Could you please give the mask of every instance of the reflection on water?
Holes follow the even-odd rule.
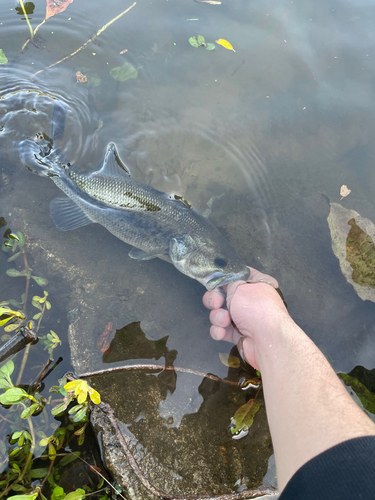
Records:
[[[118,333],[113,341],[122,344],[127,334],[122,325],[138,322],[147,339],[156,342],[168,336],[167,351],[178,353],[174,364],[226,376],[216,352],[229,349],[209,339],[207,314],[201,303],[202,287],[161,261],[137,262],[127,259],[129,248],[99,227],[87,227],[75,232],[59,233],[49,217],[49,201],[59,194],[54,186],[30,174],[21,166],[14,142],[49,131],[54,98],[64,101],[68,111],[66,133],[58,145],[71,162],[91,171],[98,166],[108,143],[114,141],[136,180],[187,199],[199,212],[206,212],[249,264],[277,277],[292,315],[333,362],[334,369],[349,372],[358,364],[373,370],[375,355],[373,328],[375,313],[373,302],[361,300],[343,275],[333,251],[327,220],[331,200],[375,223],[374,195],[375,191],[373,132],[375,127],[373,1],[342,0],[295,2],[250,2],[239,0],[216,6],[187,1],[139,3],[74,57],[29,79],[34,74],[75,51],[121,11],[117,2],[107,2],[105,12],[100,1],[73,2],[66,11],[49,19],[38,32],[40,38],[23,53],[18,53],[29,30],[8,0],[0,3],[1,46],[10,63],[0,66],[0,213],[14,229],[26,231],[35,263],[49,271],[50,293],[61,293],[64,313],[68,317],[73,366],[80,372],[105,366],[131,362],[132,352],[122,347],[105,355],[96,349],[96,340],[110,322]],[[197,383],[178,377],[173,395],[188,413],[201,402]],[[208,40],[228,39],[237,52],[218,46],[212,52],[191,47],[188,38],[200,34]],[[138,71],[138,78],[119,83],[111,77],[110,70],[129,61]],[[35,26],[45,18],[45,0],[36,0],[31,22]],[[170,394],[157,409],[167,419]],[[344,183],[352,193],[340,202],[339,190]],[[89,75],[87,84],[77,83],[76,71]],[[4,276],[6,258],[0,255],[0,276]],[[101,78],[98,87],[90,83],[90,74]],[[127,361],[111,358],[119,350]],[[213,440],[224,432],[215,427]],[[179,429],[186,418],[178,414]],[[165,426],[171,432],[178,428]]]

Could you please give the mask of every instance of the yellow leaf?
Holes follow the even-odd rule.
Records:
[[[215,41],[217,43],[225,48],[234,52],[236,52],[235,51],[232,45],[227,40],[223,39],[219,39]]]
[[[81,384],[82,380],[78,379],[79,380],[74,380],[64,385],[64,389],[68,392],[70,392],[75,391],[77,387]]]
[[[101,401],[100,394],[94,389],[90,387],[89,388],[89,394],[91,399],[94,404],[99,404]]]
[[[85,391],[81,391],[78,395],[77,400],[79,404],[81,404],[86,401],[87,397],[87,392]]]

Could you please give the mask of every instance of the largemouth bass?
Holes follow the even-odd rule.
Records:
[[[109,144],[105,157],[98,170],[90,173],[71,165],[54,143],[54,139],[61,138],[64,132],[66,111],[62,104],[55,104],[52,115],[50,138],[45,135],[38,143],[29,139],[17,143],[22,162],[34,173],[50,178],[68,197],[52,199],[50,206],[51,216],[56,226],[63,231],[79,228],[91,223],[99,223],[121,240],[133,246],[129,256],[138,260],[146,260],[158,257],[173,264],[179,271],[203,284],[209,291],[237,280],[246,280],[249,275],[249,270],[236,251],[213,225],[203,216],[183,202],[166,193],[135,181],[126,165],[122,162],[113,143]]]

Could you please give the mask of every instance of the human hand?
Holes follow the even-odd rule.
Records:
[[[247,281],[248,285],[243,281],[236,281],[226,287],[226,299],[217,290],[206,292],[203,297],[203,302],[206,307],[211,310],[210,315],[211,326],[210,333],[215,340],[224,340],[237,344],[240,352],[254,368],[259,369],[256,359],[257,343],[261,333],[266,334],[279,320],[278,313],[287,314],[285,306],[276,289],[279,283],[272,277],[262,273],[253,268],[249,268],[251,272]],[[222,308],[226,300],[227,309]]]

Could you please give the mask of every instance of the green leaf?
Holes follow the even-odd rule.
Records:
[[[64,467],[70,463],[74,461],[79,458],[80,454],[80,452],[73,452],[75,453],[71,453],[62,458],[59,463],[59,466]]]
[[[260,410],[260,406],[254,399],[250,399],[248,402],[239,408],[231,419],[230,429],[232,434],[232,439],[239,439],[246,436],[248,433],[250,428],[253,423],[255,414]]]
[[[360,400],[365,410],[375,415],[375,395],[370,392],[365,385],[364,385],[355,378],[347,374],[339,372],[337,375],[347,386],[351,387],[356,394]]]
[[[24,390],[20,388],[14,387],[9,389],[4,393],[0,395],[0,403],[6,405],[15,404],[20,402],[26,398],[30,397],[25,390]]]
[[[203,36],[199,35],[198,34],[197,41],[199,45],[204,45],[205,43],[205,38]]]
[[[33,493],[11,496],[12,500],[34,500],[37,498],[39,491],[39,489],[37,492]]]
[[[78,411],[74,414],[70,416],[71,420],[77,423],[78,422],[82,421],[87,418],[87,408],[85,407]]]
[[[64,402],[60,404],[53,408],[52,409],[51,411],[52,415],[56,416],[62,413],[67,409],[68,405],[69,404]]]
[[[17,270],[12,268],[13,269],[8,269],[6,270],[6,274],[11,277],[17,277],[22,276],[25,274]]]
[[[226,366],[233,368],[239,368],[241,363],[240,360],[237,356],[230,355],[226,353],[219,353],[219,357],[221,362]]]
[[[10,301],[9,299],[9,304],[14,307],[19,308],[21,308],[23,304],[23,302],[19,302],[13,299],[11,299]]]
[[[78,489],[73,492],[72,492],[67,495],[66,495],[64,500],[81,500],[85,497],[86,493],[83,489],[79,488]]]
[[[33,319],[36,320],[40,318],[42,314],[41,312],[38,313],[33,316]]]
[[[12,360],[8,360],[4,365],[0,367],[0,377],[3,377],[10,378],[14,370],[14,364]]]
[[[213,43],[207,43],[205,47],[207,49],[205,50],[209,50],[211,51],[215,49],[215,44]]]
[[[55,486],[54,488],[51,496],[51,500],[64,500],[65,496],[65,493],[63,488],[59,486]]]
[[[5,64],[9,61],[8,60],[4,53],[2,49],[0,49],[0,64]]]
[[[127,62],[126,62],[121,66],[113,68],[110,72],[110,74],[114,79],[118,81],[123,82],[130,79],[134,79],[138,77],[138,72],[136,68],[131,64]]]
[[[196,48],[198,48],[200,44],[199,44],[197,39],[194,35],[193,37],[190,37],[189,40],[190,45],[191,45]]]
[[[15,491],[21,491],[23,492],[27,491],[26,487],[19,484],[15,484],[12,486],[12,490]]]
[[[5,326],[4,329],[5,331],[9,332],[14,330],[21,326],[19,322],[16,322],[16,323],[9,325]]]
[[[19,231],[16,232],[18,233],[16,233],[19,239],[19,245],[23,247],[25,244],[25,238],[23,233]]]
[[[31,278],[35,280],[36,283],[40,286],[44,286],[48,284],[48,280],[44,278],[36,276],[31,276]]]
[[[46,301],[46,306],[47,310],[50,310],[51,308],[51,303],[48,301]]]
[[[369,300],[375,303],[375,224],[369,219],[364,218],[360,214],[353,210],[346,209],[339,204],[335,203],[330,203],[330,213],[327,219],[331,235],[332,245],[332,249],[334,253],[339,260],[341,270],[347,280],[353,287],[362,300]]]
[[[37,469],[32,469],[28,474],[29,477],[34,478],[44,478],[47,474],[49,469],[47,468],[35,468]]]
[[[21,252],[18,252],[16,253],[6,260],[9,262],[12,262],[14,260],[19,256],[21,255]]]
[[[34,403],[29,407],[24,409],[20,416],[21,416],[22,419],[26,419],[33,415],[36,410],[40,408],[40,406],[38,403]]]

